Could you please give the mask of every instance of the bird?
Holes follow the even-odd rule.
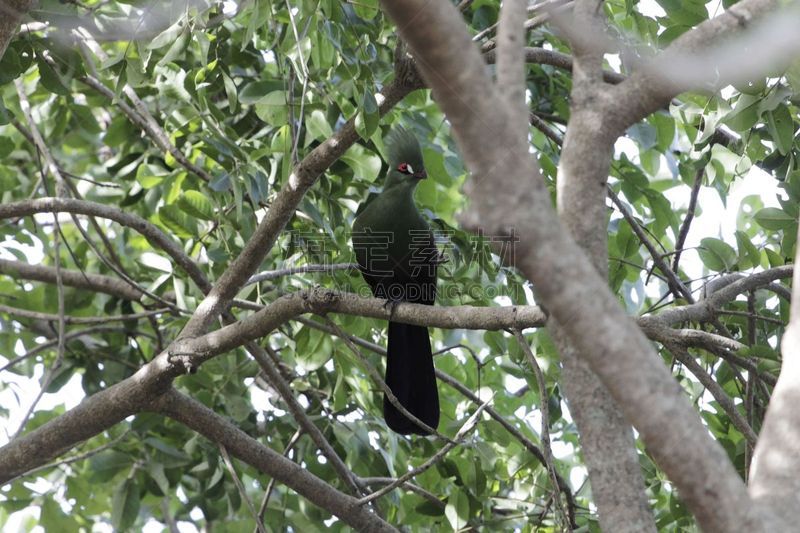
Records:
[[[352,228],[352,242],[360,272],[375,297],[385,299],[392,308],[400,301],[433,305],[436,294],[436,279],[439,256],[431,229],[414,202],[414,192],[418,184],[427,177],[419,142],[413,134],[401,127],[396,127],[384,139],[389,163],[382,191],[364,201],[357,211]],[[392,322],[389,317],[385,382],[402,407],[431,428],[436,429],[440,419],[439,399],[428,327]],[[384,395],[383,404],[384,418],[389,428],[396,433],[426,435],[431,433],[404,415]]]

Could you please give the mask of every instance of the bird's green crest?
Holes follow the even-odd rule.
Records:
[[[412,133],[401,127],[395,127],[386,138],[385,143],[387,149],[390,169],[396,169],[399,164],[406,163],[412,167],[416,172],[424,168],[422,153],[418,140]]]

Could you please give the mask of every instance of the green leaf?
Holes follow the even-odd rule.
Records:
[[[377,103],[373,94],[368,88],[363,95],[362,105],[356,118],[355,123],[356,130],[364,141],[369,139],[377,129],[380,117]]]
[[[187,190],[178,198],[176,203],[183,211],[189,215],[206,220],[214,220],[215,217],[214,208],[207,196],[195,190]]]
[[[414,512],[423,515],[427,516],[438,517],[442,515],[442,508],[430,501],[425,500],[414,508]]]
[[[148,437],[143,441],[147,444],[152,447],[169,456],[183,460],[188,460],[189,458],[184,452],[162,440],[162,439],[154,437]]]
[[[702,0],[657,0],[657,2],[665,11],[670,19],[678,24],[689,26],[693,26],[705,21],[708,17],[708,13],[705,4]]]
[[[759,106],[761,99],[754,95],[746,94],[742,94],[738,98],[734,107],[723,119],[725,125],[738,132],[748,132],[756,123],[760,117]]]
[[[627,129],[626,135],[635,140],[639,144],[640,150],[645,151],[655,146],[656,142],[657,131],[654,126],[646,122],[640,122]]]
[[[747,172],[751,166],[751,162],[747,156],[740,155],[720,144],[713,144],[711,151],[711,159],[705,170],[707,171],[709,182],[719,181],[724,183],[735,176],[740,176]]]
[[[195,220],[190,218],[176,206],[172,205],[166,205],[158,209],[158,217],[160,221],[164,226],[175,234],[178,238],[193,238],[197,233],[197,225]]]
[[[3,85],[13,80],[24,71],[18,52],[13,41],[1,58],[0,59],[0,85]]]
[[[306,131],[305,146],[309,146],[313,140],[324,140],[331,136],[333,132],[331,127],[325,115],[322,111],[317,109],[312,111],[305,119]]]
[[[768,260],[770,267],[774,268],[775,267],[784,265],[785,261],[783,257],[770,249],[766,248],[765,250]]]
[[[629,258],[638,252],[640,245],[640,243],[627,222],[621,222],[619,226],[615,239],[618,250],[622,259]]]
[[[754,216],[755,221],[762,227],[768,230],[783,230],[788,229],[797,224],[797,219],[789,215],[781,209],[772,207],[760,209]]]
[[[46,531],[57,531],[65,533],[77,532],[80,531],[80,527],[75,519],[71,516],[66,514],[55,500],[51,498],[45,498],[42,504],[40,517],[38,525],[42,527]]]
[[[774,110],[766,113],[766,122],[768,130],[780,153],[784,155],[788,154],[793,145],[795,129],[792,116],[787,106],[781,105]]]
[[[288,109],[285,91],[273,91],[261,98],[255,105],[257,116],[263,121],[272,126],[281,126],[286,124],[288,119]]]
[[[164,465],[162,463],[155,461],[149,461],[146,468],[149,475],[156,483],[161,491],[165,495],[170,494],[170,483],[165,473]]]
[[[138,166],[136,173],[136,179],[144,189],[150,189],[160,184],[171,173],[160,166],[147,163]]]
[[[469,518],[469,499],[463,490],[458,490],[448,498],[448,502],[445,509],[445,515],[454,531],[460,530],[466,526]]]
[[[792,91],[793,95],[797,95],[800,94],[800,60],[795,60],[787,70],[784,74]]]
[[[244,398],[237,396],[232,396],[225,399],[225,408],[232,418],[236,421],[241,423],[247,419],[253,411],[252,405]]]
[[[88,132],[94,134],[99,134],[102,130],[90,108],[86,106],[75,105],[70,107],[70,111],[77,120],[78,124]]]
[[[176,41],[178,37],[183,31],[183,19],[181,18],[163,31],[149,42],[146,47],[149,50],[155,50],[172,44]]]
[[[113,450],[106,450],[90,458],[91,479],[100,482],[108,481],[114,477],[120,471],[129,469],[132,464],[132,459],[129,455]]]
[[[9,137],[5,136],[0,136],[0,158],[4,158],[8,156],[15,148],[15,144]]]
[[[659,151],[664,152],[671,146],[674,139],[676,130],[675,121],[668,113],[663,112],[661,113],[656,113],[650,118],[656,129],[656,146]]]
[[[735,235],[737,242],[737,247],[739,251],[739,266],[742,271],[760,265],[761,255],[758,249],[753,244],[750,238],[743,231],[736,231]]]
[[[41,84],[49,91],[55,94],[65,96],[70,94],[69,89],[58,73],[42,58],[37,57],[37,63],[39,70]]]
[[[736,251],[729,245],[721,240],[713,238],[705,238],[701,240],[698,252],[702,261],[711,271],[720,272],[729,271],[736,265],[738,257]]]
[[[374,181],[380,171],[381,165],[381,161],[379,157],[359,144],[351,146],[340,159],[353,169],[355,175],[360,179],[368,181]]]
[[[228,102],[228,109],[230,113],[236,112],[238,105],[238,99],[237,88],[233,80],[229,77],[227,73],[223,73],[222,77]]]
[[[133,526],[138,514],[140,506],[140,498],[138,485],[134,480],[128,479],[123,483],[118,485],[113,494],[111,512],[111,521],[115,530],[126,530]]]
[[[378,11],[378,0],[360,0],[352,4],[355,12],[359,17],[365,20],[371,20],[377,15]]]

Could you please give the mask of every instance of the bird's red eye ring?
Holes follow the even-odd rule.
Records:
[[[407,163],[400,163],[397,168],[398,171],[402,173],[408,174],[409,173],[409,168]]]

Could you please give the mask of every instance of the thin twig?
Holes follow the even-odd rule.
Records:
[[[443,459],[448,452],[458,445],[459,445],[466,435],[475,428],[482,412],[494,398],[494,394],[482,404],[478,408],[467,420],[453,438],[434,455],[421,465],[408,471],[393,482],[378,490],[358,500],[357,504],[362,505],[366,504],[390,492],[404,483],[423,472]]]
[[[402,414],[408,419],[429,433],[434,435],[452,444],[454,441],[423,422],[407,410],[399,401],[386,383],[377,371],[349,338],[343,332],[336,335],[342,338],[350,349],[352,353],[356,356],[375,382],[381,389],[390,403]],[[338,331],[342,331],[333,321],[326,317],[323,317],[332,329]]]
[[[563,516],[566,522],[569,522],[569,515],[565,509],[560,495],[561,491],[558,476],[552,451],[549,430],[549,416],[548,395],[544,375],[528,343],[519,329],[514,328],[512,331],[520,347],[523,351],[535,375],[540,399],[539,406],[541,418],[541,435],[542,447],[545,458],[545,464],[553,485],[553,489],[557,494],[556,500],[561,516]]]
[[[744,403],[745,415],[745,419],[750,427],[754,427],[754,393],[756,376],[752,373],[748,373],[745,385],[745,399]],[[748,345],[752,348],[756,343],[756,320],[757,316],[755,307],[756,299],[755,291],[749,291],[747,302],[748,310]],[[745,482],[749,482],[750,472],[750,467],[754,450],[754,446],[748,441],[745,442],[744,465],[744,476]]]
[[[359,268],[357,263],[335,263],[331,264],[311,264],[274,270],[264,271],[256,274],[250,277],[245,284],[246,286],[264,281],[272,280],[277,278],[300,273],[321,272],[331,272],[341,270],[350,270]]]
[[[715,312],[716,314],[725,315],[740,316],[748,318],[748,324],[751,319],[755,321],[762,321],[771,323],[779,325],[784,325],[784,322],[778,319],[773,318],[761,315],[757,313],[753,313],[741,311],[731,310],[720,310]]]
[[[683,297],[690,303],[694,303],[694,299],[690,291],[667,264],[652,243],[645,234],[640,225],[633,216],[627,207],[614,192],[609,185],[607,191],[608,196],[617,207],[639,240],[647,249],[650,254],[655,266],[667,277],[670,288],[676,297]]]
[[[265,494],[259,509],[257,523],[263,523],[265,513],[267,509],[269,501],[273,492],[276,481],[274,477],[270,479],[270,480],[266,489]],[[288,458],[289,453],[299,440],[303,433],[302,428],[298,428],[292,436],[284,449],[283,456]],[[258,525],[255,530],[258,531]]]
[[[49,348],[58,344],[59,339],[57,338],[42,343],[36,346],[27,352],[15,358],[8,361],[4,366],[0,367],[0,373],[9,369],[19,363]],[[125,331],[125,328],[121,326],[111,326],[101,325],[67,333],[64,337],[65,342],[76,338],[97,333],[108,333]]]
[[[357,484],[356,477],[339,456],[320,430],[307,415],[303,407],[295,397],[291,388],[279,371],[279,361],[275,353],[270,350],[266,350],[254,342],[250,342],[244,345],[250,355],[254,358],[272,386],[276,389],[286,404],[289,411],[304,431],[310,436],[321,452],[330,462],[334,470],[354,494],[362,493],[364,489]]]
[[[547,137],[560,147],[563,146],[563,141],[562,136],[553,131],[542,118],[532,112],[529,115],[529,120],[530,124],[543,133]]]
[[[736,406],[731,399],[717,382],[702,367],[691,355],[685,348],[677,344],[666,344],[667,349],[685,366],[689,369],[700,382],[712,395],[717,401],[720,406],[728,415],[732,423],[742,434],[749,443],[754,446],[757,441],[757,436],[751,427],[739,412]]]
[[[235,484],[251,515],[254,519],[256,523],[256,527],[259,533],[266,533],[266,530],[260,520],[251,500],[248,495],[244,486],[235,470],[226,448],[222,443],[218,443],[218,447],[220,451],[226,466]]]
[[[180,530],[174,517],[171,515],[169,507],[170,497],[165,495],[161,500],[160,505],[162,518],[166,524],[168,528],[170,533],[180,533]]]
[[[407,481],[402,484],[402,487],[421,496],[434,505],[442,510],[446,509],[446,504],[432,493],[413,483]],[[368,477],[364,478],[360,478],[362,482],[368,485],[387,485],[395,482],[395,478],[387,477]]]
[[[297,154],[297,150],[304,117],[305,96],[308,84],[309,74],[304,54],[301,43],[305,37],[311,21],[314,17],[309,17],[301,36],[297,29],[293,8],[288,0],[286,0],[287,11],[289,15],[290,23],[295,41],[297,44],[297,50],[303,78],[300,96],[300,101],[299,118],[295,127],[296,131],[293,139],[291,156],[292,166],[298,162]]]
[[[57,227],[53,233],[54,251],[54,259],[56,271],[56,277],[58,308],[57,351],[55,360],[52,365],[48,368],[42,379],[42,384],[37,394],[22,419],[19,426],[12,439],[18,438],[22,433],[29,419],[45,392],[49,387],[55,377],[63,362],[65,351],[65,312],[64,287],[60,267],[61,262],[60,257],[60,228]],[[57,213],[52,213],[57,225]]]
[[[685,242],[688,235],[691,224],[694,218],[699,191],[703,181],[704,171],[704,166],[696,171],[694,183],[692,187],[691,193],[686,215],[681,226],[675,246],[676,251],[673,260],[672,270],[677,273],[679,272],[679,263]]]
[[[101,316],[89,317],[61,316],[57,314],[38,312],[12,307],[0,304],[0,313],[6,313],[10,315],[28,319],[48,321],[54,322],[63,320],[64,324],[78,324],[89,325],[132,320],[136,320],[169,312],[170,309],[165,308],[124,315]],[[56,264],[57,275],[60,275],[60,267]]]

